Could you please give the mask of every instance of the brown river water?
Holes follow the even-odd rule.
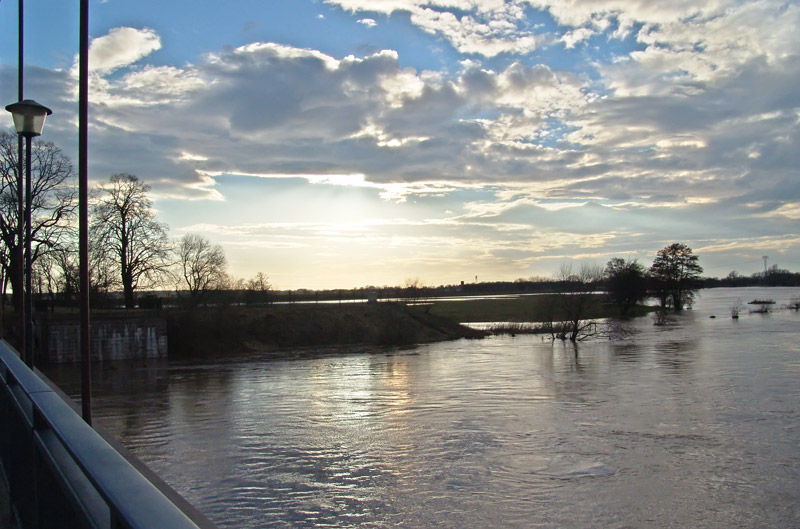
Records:
[[[627,339],[566,345],[528,335],[442,343],[401,350],[355,350],[350,354],[320,353],[300,360],[276,361],[254,355],[223,360],[103,364],[94,373],[94,417],[206,515],[223,528],[291,527],[520,528],[656,528],[679,527],[709,528],[800,527],[800,313],[778,308],[800,293],[799,288],[703,290],[694,307],[668,326],[656,328],[651,317],[634,320]],[[730,319],[731,302],[767,297],[777,300],[772,314],[742,314],[739,320]],[[78,366],[61,366],[47,373],[71,395],[79,395]]]

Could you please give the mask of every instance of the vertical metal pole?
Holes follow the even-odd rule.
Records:
[[[24,49],[24,31],[25,25],[22,23],[25,15],[25,10],[23,7],[23,0],[19,0],[17,11],[19,25],[17,28],[17,89],[18,101],[23,101],[22,92],[23,79],[22,76],[23,73],[22,68],[22,60],[25,55],[23,51]]]
[[[32,306],[32,274],[31,247],[32,243],[31,236],[31,211],[32,207],[31,148],[32,139],[31,136],[26,136],[26,174],[25,178],[26,192],[25,223],[25,304],[24,312],[25,316],[25,335],[26,363],[32,368],[34,364],[34,360]]]
[[[5,303],[5,277],[4,273],[0,270],[0,339],[4,338],[3,337],[3,311]],[[2,214],[0,214],[0,219],[2,219]]]
[[[0,339],[4,338],[3,337],[3,313],[5,298],[5,287],[4,289],[5,281],[5,277],[1,270],[0,272]],[[2,219],[2,214],[0,214],[0,219]]]
[[[89,263],[88,250],[88,62],[89,40],[88,34],[89,16],[89,0],[80,0],[79,89],[79,243],[80,317],[81,383],[82,417],[91,426],[91,368],[90,345]]]
[[[21,101],[24,99],[23,94],[23,69],[24,47],[24,4],[23,0],[18,0],[18,100]]]
[[[18,225],[17,233],[18,237],[17,254],[17,282],[18,288],[23,289],[24,281],[24,212],[23,179],[23,137],[18,134],[17,203],[18,207],[17,218]],[[22,101],[24,97],[23,87],[24,83],[24,68],[23,64],[24,52],[24,11],[23,0],[18,0],[18,101]],[[25,340],[25,298],[24,291],[14,294],[19,299],[18,330],[18,346],[24,360],[31,368],[33,364],[32,359],[28,354],[27,344]]]
[[[3,339],[3,335],[4,329],[3,322],[4,316],[3,316],[5,301],[5,287],[6,281],[4,271],[0,268],[0,340]],[[2,219],[2,214],[0,214],[0,222]]]
[[[22,135],[18,135],[18,154],[17,203],[18,207],[17,216],[17,237],[18,241],[16,250],[18,267],[15,272],[17,276],[16,284],[21,291],[15,294],[19,301],[17,305],[19,312],[17,316],[18,320],[18,347],[24,361],[31,367],[32,365],[28,358],[25,337],[25,305],[24,284],[25,280],[24,275],[24,218],[25,216],[23,183],[24,179],[23,158],[24,154],[23,139]]]

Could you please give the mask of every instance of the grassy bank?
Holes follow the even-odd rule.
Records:
[[[225,307],[165,312],[170,354],[178,356],[214,355],[252,351],[284,351],[307,347],[330,347],[363,345],[384,346],[401,346],[455,339],[484,337],[486,333],[465,327],[459,323],[490,322],[519,322],[520,326],[511,325],[508,332],[536,332],[536,323],[564,320],[557,294],[489,299],[443,300],[420,306],[407,307],[397,303],[355,304],[291,304],[260,307]],[[583,318],[590,319],[613,317],[618,315],[616,307],[606,304],[603,296],[597,294]],[[645,314],[649,308],[639,307],[636,314]]]
[[[555,321],[566,319],[558,294],[545,294],[513,297],[434,301],[429,308],[429,313],[463,323],[486,322],[504,322],[537,323]],[[594,319],[614,317],[619,315],[618,307],[606,303],[605,295],[597,294],[592,296],[592,301],[583,319]],[[630,316],[643,315],[650,311],[650,307],[638,306]]]
[[[266,307],[228,307],[165,312],[170,354],[178,356],[217,355],[229,352],[284,350],[294,348],[357,345],[398,346],[463,338],[481,338],[484,333],[467,328],[445,317],[428,313],[424,310],[391,303],[375,304],[318,304],[275,305]]]

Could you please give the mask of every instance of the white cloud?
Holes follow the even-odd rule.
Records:
[[[206,64],[231,71],[247,69],[248,66],[258,66],[261,61],[292,59],[302,60],[306,59],[317,60],[331,70],[338,68],[339,61],[328,55],[316,50],[301,48],[270,42],[256,42],[236,48],[231,52],[209,54],[206,58]]]
[[[727,184],[726,167],[737,168],[727,175],[739,175],[775,157],[772,137],[791,137],[797,127],[797,112],[778,112],[768,100],[759,105],[741,81],[692,94],[665,91],[643,95],[619,90],[612,96],[596,97],[585,80],[543,65],[525,66],[520,60],[497,72],[473,62],[452,76],[400,67],[398,53],[388,50],[370,56],[335,58],[321,52],[268,43],[256,43],[208,56],[205,62],[180,68],[140,68],[108,83],[107,93],[116,110],[99,118],[115,128],[147,135],[153,129],[177,142],[149,150],[156,159],[162,149],[171,159],[214,174],[273,172],[277,174],[364,174],[366,182],[378,183],[384,197],[409,197],[408,191],[388,191],[387,184],[431,181],[520,183],[557,180],[562,183],[547,188],[549,197],[574,196],[653,205],[684,202],[686,196],[716,200],[754,191]],[[753,108],[758,119],[736,125],[726,120],[743,114],[739,98]],[[726,133],[733,130],[752,139],[731,150]],[[618,184],[617,178],[638,177],[639,191]],[[785,93],[792,94],[791,73],[786,70]],[[692,176],[710,168],[709,179],[694,180]],[[197,173],[182,172],[187,183],[196,181]],[[146,105],[160,105],[157,115],[146,110]],[[669,190],[682,181],[680,197]],[[182,151],[202,158],[181,160]],[[763,74],[753,74],[754,87]]]
[[[187,152],[182,152],[180,155],[179,159],[181,160],[196,161],[206,161],[209,159],[206,157],[201,155],[197,155]]]
[[[578,29],[565,33],[561,38],[567,49],[571,49],[590,38],[595,32],[589,28],[578,28]]]
[[[146,30],[115,31],[92,44],[106,59],[97,61],[93,83],[93,174],[110,174],[124,168],[152,183],[160,196],[222,199],[220,182],[232,175],[272,175],[270,183],[296,179],[332,194],[386,199],[385,206],[437,203],[454,212],[439,220],[438,229],[487,230],[476,243],[517,252],[526,263],[541,258],[508,234],[541,229],[565,239],[538,241],[558,255],[602,239],[622,251],[621,238],[649,237],[652,246],[676,232],[723,245],[735,239],[718,226],[726,223],[750,241],[767,231],[791,230],[799,215],[800,189],[795,172],[800,163],[800,108],[799,9],[795,4],[778,5],[769,0],[731,4],[654,3],[613,0],[562,4],[466,0],[360,2],[343,0],[335,3],[360,14],[405,11],[413,24],[454,44],[454,49],[472,57],[441,71],[421,71],[404,65],[410,60],[389,49],[361,56],[344,56],[265,41],[212,53],[189,65],[153,66],[136,62],[157,48],[158,36]],[[596,43],[625,36],[636,51],[621,46],[617,61],[596,59],[587,75],[560,70],[555,64],[541,64],[527,52],[545,43],[573,57],[591,57]],[[558,35],[541,36],[519,8],[537,5],[563,24]],[[601,238],[609,226],[630,226],[608,240]],[[123,42],[131,43],[129,53],[121,53]],[[502,53],[520,54],[487,60]]]
[[[183,69],[167,66],[147,67],[126,74],[121,83],[125,90],[132,91],[142,94],[149,92],[169,97],[182,96],[198,90],[206,86],[204,82],[193,69]]]
[[[111,30],[105,35],[92,40],[89,53],[89,67],[94,72],[104,74],[133,63],[161,48],[160,37],[151,29],[138,29],[127,27],[119,27]]]
[[[615,20],[618,26],[615,31],[620,36],[632,31],[634,24],[646,24],[660,26],[713,20],[747,4],[760,4],[771,5],[773,9],[784,4],[779,2],[742,2],[735,0],[712,0],[701,2],[690,0],[677,0],[670,2],[653,2],[638,0],[524,0],[525,4],[548,13],[561,25],[572,28],[593,27],[600,29],[611,24],[610,20]]]
[[[492,57],[502,53],[527,53],[537,48],[542,40],[524,26],[524,2],[516,1],[508,2],[501,0],[327,0],[326,3],[337,5],[348,12],[373,12],[389,14],[399,11],[410,13],[412,23],[429,33],[441,36],[449,41],[459,52]]]
[[[539,41],[534,34],[518,27],[516,17],[509,17],[506,11],[495,13],[491,11],[458,17],[454,13],[426,8],[415,8],[412,12],[411,21],[425,31],[446,37],[459,52],[493,57],[502,53],[517,53],[522,54],[535,50]]]
[[[405,0],[371,0],[367,1],[363,0],[325,0],[325,3],[338,5],[343,9],[353,12],[362,11],[368,11],[389,14],[398,10],[406,10],[422,2],[417,2]]]
[[[358,20],[358,23],[371,28],[377,26],[377,22],[374,19],[370,18],[366,18]]]

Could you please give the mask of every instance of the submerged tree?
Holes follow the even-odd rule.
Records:
[[[677,312],[681,311],[686,304],[690,304],[694,298],[695,292],[699,287],[700,274],[704,271],[698,263],[698,257],[694,255],[691,248],[681,243],[675,243],[660,250],[650,269],[650,275],[654,283],[654,287],[663,309],[671,308]]]
[[[743,309],[745,305],[741,298],[737,298],[730,306],[730,312],[732,319],[738,319],[740,313]]]
[[[599,266],[582,265],[578,271],[573,271],[572,264],[565,264],[560,267],[556,277],[559,285],[559,294],[556,298],[555,314],[559,314],[558,321],[550,321],[552,339],[568,340],[575,342],[584,340],[603,334],[603,329],[589,315],[596,312],[596,306],[599,301],[595,291],[598,284],[603,278],[603,271]]]
[[[612,258],[607,264],[605,269],[606,287],[610,299],[619,309],[621,316],[627,316],[632,308],[647,298],[646,270],[636,259],[630,260],[625,260],[621,258]]]
[[[132,174],[114,174],[108,184],[100,187],[101,197],[93,208],[92,232],[95,239],[93,246],[96,258],[110,264],[116,271],[124,294],[125,308],[135,308],[135,292],[139,289],[155,285],[166,275],[169,264],[170,246],[167,236],[167,226],[157,221],[148,194],[151,188]]]

